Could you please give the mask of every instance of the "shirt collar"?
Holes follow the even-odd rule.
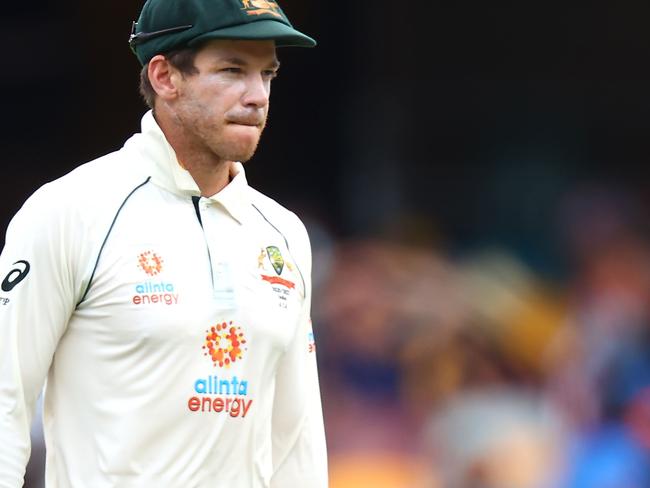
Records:
[[[154,183],[176,194],[188,196],[201,196],[201,191],[189,172],[181,166],[172,147],[168,142],[150,110],[142,117],[141,132],[133,142],[138,148],[142,156]],[[210,201],[219,204],[235,218],[239,223],[243,223],[251,208],[248,185],[243,165],[238,162],[232,162],[230,170],[231,181],[226,187],[216,194],[206,198]]]
[[[232,162],[230,169],[230,183],[215,195],[208,197],[209,200],[223,206],[230,214],[234,218],[240,223],[244,224],[246,217],[250,214],[252,207],[252,203],[249,196],[249,188],[243,166],[240,162]]]

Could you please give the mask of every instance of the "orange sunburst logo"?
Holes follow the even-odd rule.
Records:
[[[228,323],[224,322],[211,327],[206,333],[205,342],[203,346],[204,355],[210,357],[215,367],[228,367],[233,363],[242,359],[245,350],[243,346],[247,342],[240,327],[234,326],[232,321]]]
[[[162,270],[163,259],[155,253],[151,251],[145,251],[139,255],[138,260],[138,267],[150,276],[154,276],[160,273]]]

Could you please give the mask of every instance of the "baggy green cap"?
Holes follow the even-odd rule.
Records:
[[[147,0],[142,10],[138,21],[133,23],[133,28],[129,43],[142,65],[148,63],[153,56],[179,48],[196,45],[201,42],[212,39],[264,40],[274,40],[277,47],[312,47],[316,45],[316,40],[294,29],[284,13],[275,0]]]

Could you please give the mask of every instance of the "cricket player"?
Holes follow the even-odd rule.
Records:
[[[311,253],[307,234],[301,221],[291,212],[248,186],[242,163],[252,157],[267,120],[271,84],[279,69],[276,47],[316,45],[314,40],[294,29],[277,3],[270,0],[147,0],[133,29],[130,45],[142,65],[141,90],[151,110],[143,116],[141,129],[121,149],[82,166],[35,191],[10,223],[0,261],[0,488],[20,488],[30,452],[29,433],[35,403],[44,385],[44,428],[46,444],[46,487],[51,488],[137,487],[142,488],[323,488],[327,486],[326,449],[310,313],[311,289]]]

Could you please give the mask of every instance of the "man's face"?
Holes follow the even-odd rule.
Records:
[[[279,66],[273,41],[253,41],[217,40],[208,42],[196,55],[195,64],[199,74],[184,76],[177,74],[178,97],[171,108],[187,144],[195,151],[211,153],[224,161],[247,161],[254,153],[265,125],[268,113],[271,81],[276,75]]]

